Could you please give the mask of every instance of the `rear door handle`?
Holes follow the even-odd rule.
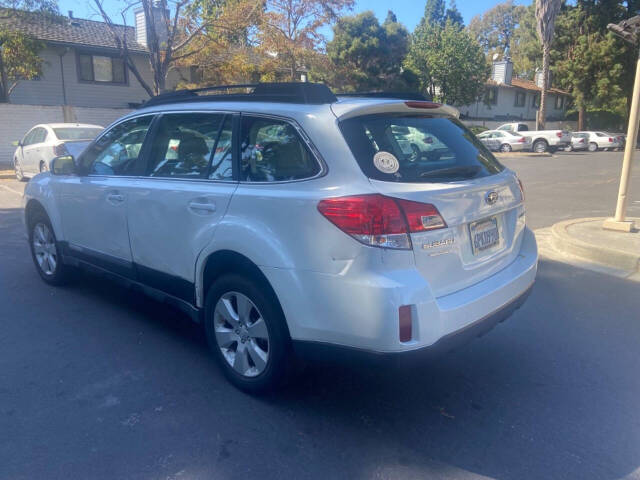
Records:
[[[195,213],[204,214],[208,214],[216,212],[216,205],[211,201],[207,201],[207,199],[195,199],[190,201],[188,205],[189,210],[193,211]]]

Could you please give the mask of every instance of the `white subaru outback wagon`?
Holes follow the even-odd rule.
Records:
[[[150,100],[144,107],[112,124],[77,158],[65,156],[54,159],[51,171],[37,176],[27,185],[24,198],[25,220],[34,263],[44,282],[60,285],[79,267],[113,276],[182,309],[204,324],[209,344],[229,380],[241,389],[256,392],[282,383],[298,355],[338,351],[384,359],[449,349],[492,328],[522,304],[535,280],[538,259],[535,237],[525,224],[524,194],[515,173],[505,168],[458,120],[456,109],[428,101],[371,94],[336,96],[325,86],[318,84],[260,84],[235,90],[215,88],[168,93]],[[406,147],[420,131],[430,149]]]

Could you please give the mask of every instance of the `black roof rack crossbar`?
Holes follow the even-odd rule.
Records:
[[[339,97],[360,97],[369,98],[392,99],[406,100],[421,101],[431,101],[432,99],[425,96],[425,95],[415,92],[388,92],[383,91],[379,92],[359,92],[345,93],[335,94]]]
[[[326,85],[317,83],[285,82],[281,83],[269,83],[222,85],[180,90],[166,93],[151,98],[142,106],[146,107],[165,104],[198,101],[235,101],[289,103],[314,104],[324,104],[337,102],[337,98]],[[246,92],[238,93],[212,93],[234,90],[242,90]]]

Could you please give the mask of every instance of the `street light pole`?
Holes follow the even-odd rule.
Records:
[[[636,72],[626,141],[618,196],[615,217],[605,220],[602,228],[613,230],[629,232],[633,229],[633,222],[626,220],[626,213],[633,158],[636,147],[638,130],[640,122],[640,52],[639,50],[636,68]],[[640,16],[636,16],[617,24],[610,24],[606,27],[619,37],[637,47],[638,43],[638,34],[640,30]]]

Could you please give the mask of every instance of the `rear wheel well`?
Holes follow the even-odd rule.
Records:
[[[222,250],[212,253],[206,260],[203,275],[203,301],[212,284],[223,275],[233,273],[242,275],[256,282],[269,293],[268,294],[272,295],[282,313],[282,308],[279,300],[269,281],[257,265],[245,256],[236,252],[229,250]]]

